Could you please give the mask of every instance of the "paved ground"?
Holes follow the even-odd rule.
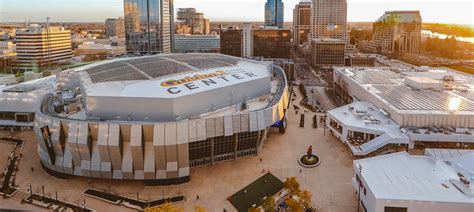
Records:
[[[264,144],[263,151],[259,156],[251,157],[204,167],[196,168],[191,170],[191,182],[182,185],[149,187],[137,182],[122,182],[92,179],[90,185],[87,179],[76,177],[65,180],[54,178],[41,169],[36,149],[36,142],[31,131],[22,132],[17,135],[26,141],[24,152],[16,182],[20,185],[21,190],[25,191],[31,182],[34,191],[40,193],[42,184],[45,186],[45,194],[52,197],[57,190],[60,199],[79,204],[85,200],[86,206],[101,211],[107,210],[124,211],[131,211],[124,207],[112,205],[83,195],[82,192],[89,187],[105,189],[110,185],[111,191],[135,198],[138,191],[140,199],[158,199],[164,196],[183,194],[187,195],[187,201],[178,205],[190,211],[197,205],[205,207],[209,211],[221,211],[225,208],[228,212],[235,210],[226,199],[228,197],[261,176],[263,169],[268,170],[283,181],[287,177],[296,176],[303,189],[309,190],[313,195],[314,204],[322,208],[321,211],[342,212],[356,210],[357,204],[351,182],[353,176],[352,163],[352,158],[347,147],[326,132],[324,137],[322,128],[312,129],[312,112],[306,115],[305,128],[299,128],[299,122],[300,116],[295,114],[293,107],[290,107],[288,128],[285,134],[270,134],[268,142]],[[322,161],[319,167],[309,169],[301,168],[296,161],[299,155],[306,152],[309,145],[313,146],[314,152],[320,155]],[[11,199],[0,199],[0,207],[39,209],[28,205],[20,205],[18,197]],[[5,136],[10,134],[0,132],[0,136]],[[302,98],[298,94],[297,103]],[[198,194],[199,200],[195,199]],[[35,168],[33,173],[31,167]]]
[[[1,142],[0,140],[0,170],[4,171],[3,170],[8,164],[8,157],[14,146],[14,145],[7,143]]]

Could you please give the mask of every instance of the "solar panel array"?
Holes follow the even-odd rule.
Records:
[[[360,84],[395,84],[397,83],[392,80],[401,77],[397,74],[391,71],[385,70],[362,70],[364,71],[353,70],[354,75],[351,77],[355,80]]]
[[[427,91],[429,90],[419,91],[413,90],[407,86],[401,85],[396,86],[384,85],[373,85],[374,88],[382,93],[377,93],[378,96],[384,99],[389,103],[400,110],[421,110],[444,111],[450,111],[449,104],[451,100],[454,96],[446,92],[440,91]],[[474,104],[471,102],[462,99],[457,110],[460,111],[474,111]]]
[[[145,80],[178,73],[192,71],[197,69],[202,70],[236,65],[242,59],[223,55],[217,55],[213,54],[205,55],[179,54],[172,54],[174,55],[160,56],[160,55],[149,57],[113,62],[93,67],[86,70],[90,77],[93,83],[107,82],[112,81],[141,80]]]
[[[107,64],[101,65],[91,68],[86,71],[89,75],[93,83],[108,82],[112,81],[133,80],[145,80],[149,78],[134,69],[134,68],[125,63],[119,62],[113,62]]]
[[[157,57],[151,57],[153,58],[136,59],[125,62],[134,66],[148,75],[152,78],[155,78],[172,74],[190,71],[192,70],[192,68],[174,61],[163,58]]]

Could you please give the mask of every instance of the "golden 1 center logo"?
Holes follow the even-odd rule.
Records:
[[[192,76],[188,76],[181,79],[175,80],[173,79],[162,82],[160,85],[164,87],[168,87],[175,86],[191,82],[199,80],[222,76],[230,74],[228,72],[221,70],[219,70],[213,73],[199,75],[201,74],[199,74]]]

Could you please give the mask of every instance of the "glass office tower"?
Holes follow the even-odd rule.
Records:
[[[268,0],[265,4],[265,27],[274,27],[283,28],[284,20],[284,6],[282,0]]]
[[[169,53],[172,51],[173,35],[173,0],[124,0],[125,31],[126,35],[126,47],[127,53],[138,54],[146,54]]]

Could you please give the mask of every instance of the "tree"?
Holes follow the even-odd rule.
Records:
[[[303,208],[307,209],[312,207],[312,195],[309,191],[305,190],[304,190],[300,193],[299,198],[300,202]]]
[[[297,200],[293,198],[288,198],[286,201],[287,204],[291,212],[303,212],[304,210],[300,202]]]
[[[261,206],[264,210],[266,212],[271,212],[269,211],[274,212],[276,209],[277,205],[274,198],[270,196],[268,197],[266,197],[262,202]]]
[[[285,179],[287,180],[284,183],[284,187],[287,192],[291,195],[298,195],[300,192],[300,185],[297,180],[296,177],[290,177]]]
[[[197,212],[206,212],[206,209],[204,207],[197,205],[195,206],[194,207],[194,211]]]
[[[253,208],[249,208],[248,211],[249,212],[261,212],[261,209],[256,207],[251,207]]]
[[[143,211],[148,212],[182,212],[183,210],[182,208],[178,208],[169,203],[166,203],[158,207],[151,208],[147,208]]]

